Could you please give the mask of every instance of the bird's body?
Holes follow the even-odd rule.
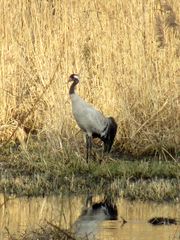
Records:
[[[102,138],[104,134],[105,136],[105,130],[107,129],[109,121],[108,120],[108,119],[103,116],[102,113],[93,108],[92,106],[87,103],[80,97],[75,93],[71,95],[72,107],[72,111],[75,119],[78,125],[83,131],[87,133],[89,137],[93,135],[93,133],[99,134]]]
[[[94,107],[84,101],[75,91],[75,87],[79,82],[79,76],[76,74],[72,74],[69,79],[69,80],[73,82],[70,88],[69,92],[72,104],[72,111],[75,119],[79,127],[84,131],[86,135],[87,153],[87,160],[89,155],[88,152],[89,150],[91,153],[92,143],[92,138],[100,138],[104,143],[104,152],[110,152],[116,133],[117,129],[117,125],[115,121],[112,117],[104,117],[104,116],[101,112],[97,111]]]

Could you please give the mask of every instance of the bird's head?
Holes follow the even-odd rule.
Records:
[[[77,74],[71,74],[69,78],[69,81],[67,82],[74,82],[78,83],[79,81],[79,75]]]

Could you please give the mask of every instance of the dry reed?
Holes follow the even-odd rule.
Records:
[[[46,137],[53,148],[63,148],[63,139],[74,141],[74,135],[78,130],[72,116],[68,93],[67,79],[71,73],[76,72],[80,74],[82,80],[78,88],[79,94],[107,115],[113,115],[118,123],[117,146],[127,152],[137,155],[155,152],[170,155],[179,151],[180,141],[179,94],[180,78],[179,57],[178,50],[180,46],[179,31],[179,17],[180,2],[174,0],[168,1],[120,1],[116,0],[104,2],[103,0],[96,1],[74,0],[69,1],[47,0],[38,1],[18,0],[0,0],[0,13],[1,23],[0,27],[1,37],[0,43],[1,47],[0,110],[0,135],[1,147],[8,142],[16,137],[14,133],[18,129],[25,132],[23,140],[32,129]],[[177,31],[171,31],[172,27]]]

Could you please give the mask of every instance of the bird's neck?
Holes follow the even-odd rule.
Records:
[[[75,81],[71,84],[69,92],[70,95],[75,93],[75,89],[77,84],[78,84],[78,81]]]

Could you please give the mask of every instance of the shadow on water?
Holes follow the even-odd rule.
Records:
[[[69,229],[74,232],[76,237],[81,237],[88,236],[88,239],[106,239],[113,240],[118,239],[129,240],[131,239],[146,240],[162,239],[167,240],[171,239],[176,240],[180,238],[180,226],[177,221],[175,222],[172,220],[179,219],[180,215],[179,210],[180,204],[161,204],[146,202],[131,202],[121,199],[117,199],[115,200],[105,196],[94,196],[90,195],[86,196],[54,196],[42,198],[16,198],[8,199],[1,195],[0,196],[0,239],[8,239],[6,229],[14,235],[14,233],[21,233],[25,231],[30,231],[49,222],[53,223],[63,229]],[[163,225],[155,224],[159,222]],[[160,225],[157,227],[153,225]]]

